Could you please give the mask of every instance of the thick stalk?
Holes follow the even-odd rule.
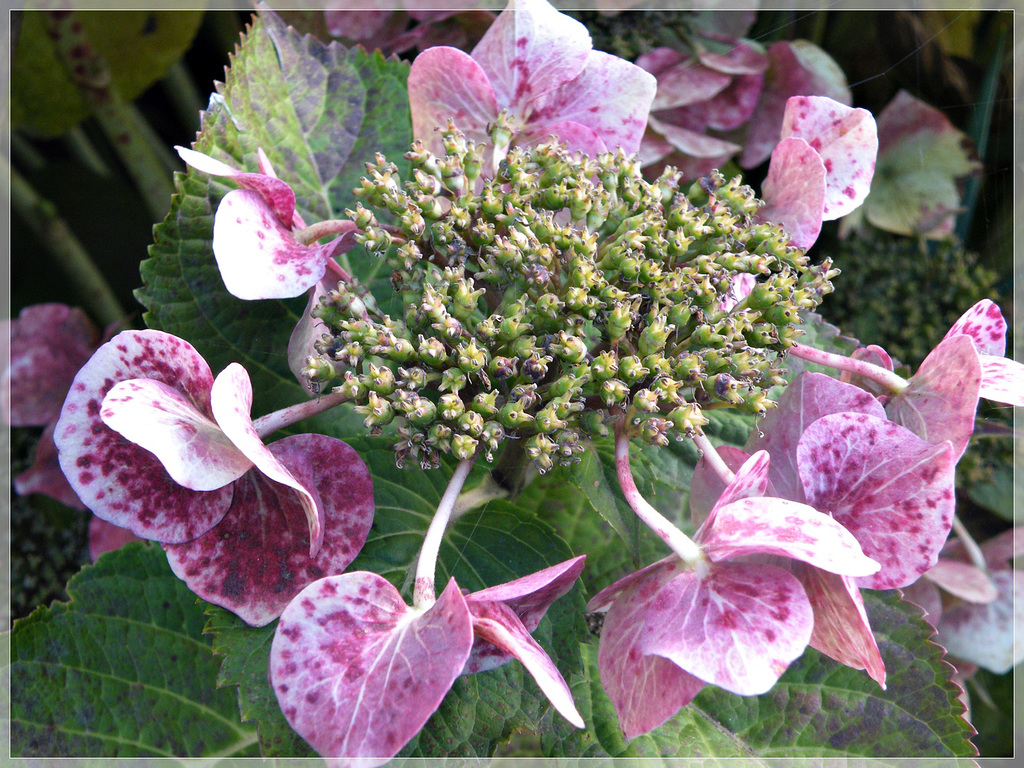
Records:
[[[629,438],[623,418],[616,426],[615,439],[615,455],[617,476],[625,498],[639,518],[675,552],[686,565],[694,565],[703,559],[702,553],[696,544],[644,499],[637,488],[631,472],[629,460]]]
[[[441,542],[452,514],[453,509],[478,454],[472,457],[461,460],[452,476],[439,504],[425,536],[417,564],[414,586],[414,606],[421,609],[427,609],[436,601],[435,582],[436,567]]]
[[[253,421],[253,425],[261,439],[280,429],[307,418],[326,411],[346,401],[348,396],[339,392],[335,392],[316,399],[296,404],[260,417]]]
[[[850,358],[845,356],[826,352],[800,343],[796,343],[788,349],[789,353],[806,361],[849,372],[871,380],[883,386],[893,394],[899,394],[909,386],[909,382],[897,374],[879,366],[863,361]]]

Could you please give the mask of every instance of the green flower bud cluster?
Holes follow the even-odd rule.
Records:
[[[655,445],[695,434],[705,422],[702,410],[731,407],[755,414],[769,407],[766,391],[781,381],[777,358],[798,336],[799,310],[815,307],[830,289],[831,264],[813,267],[779,227],[754,221],[760,203],[750,189],[715,172],[684,190],[673,168],[652,181],[643,178],[638,161],[619,152],[589,157],[550,144],[511,148],[492,178],[483,178],[484,148],[469,142],[449,123],[441,158],[417,142],[407,156],[413,167],[411,179],[399,179],[396,166],[378,154],[356,192],[360,202],[349,214],[361,229],[358,239],[369,252],[386,260],[405,309],[401,319],[369,311],[350,286],[338,286],[316,313],[330,329],[319,350],[327,360],[348,366],[340,387],[355,399],[369,429],[377,431],[394,421],[398,429],[397,455],[431,467],[445,451],[463,459],[480,450],[491,454],[506,437],[517,439],[540,470],[579,460],[584,438],[605,433],[608,412],[627,414],[639,436]],[[729,299],[735,282],[744,273],[756,277],[756,288],[742,300]],[[310,367],[321,378],[329,366]]]

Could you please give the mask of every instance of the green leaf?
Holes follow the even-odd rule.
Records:
[[[539,729],[556,718],[533,680],[517,661],[490,672],[460,677],[420,735],[403,750],[402,756],[487,756],[516,729]],[[440,551],[437,579],[439,586],[454,576],[461,588],[473,591],[518,578],[573,557],[572,551],[551,527],[531,512],[507,501],[495,500],[465,514],[448,530]],[[411,596],[411,576],[423,537],[451,474],[450,467],[432,471],[394,468],[394,455],[384,439],[350,439],[372,471],[376,508],[374,523],[365,546],[348,571],[369,570],[380,574]],[[238,686],[243,720],[257,722],[260,744],[266,756],[306,756],[311,748],[288,727],[267,680],[267,666],[275,624],[254,630],[226,611],[211,607],[207,629],[215,635],[214,649],[224,657],[219,684]],[[586,630],[583,620],[584,600],[578,588],[554,603],[534,635],[566,676],[583,672],[577,643]]]
[[[11,638],[11,752],[20,756],[257,756],[255,732],[239,722],[238,704],[232,692],[214,688],[220,664],[203,632],[203,613],[195,597],[171,571],[160,547],[135,543],[106,555],[73,578],[67,586],[71,601],[41,608],[15,625]]]
[[[333,43],[328,47],[285,26],[272,12],[258,16],[235,55],[224,84],[212,100],[194,149],[237,167],[257,172],[256,149],[265,150],[278,176],[291,185],[296,194],[298,210],[307,223],[338,217],[355,204],[352,189],[376,150],[400,159],[412,141],[406,86],[409,64]],[[217,373],[233,361],[245,366],[254,382],[254,412],[262,413],[294,403],[306,397],[288,368],[286,351],[289,337],[305,306],[305,296],[285,301],[242,301],[226,292],[214,259],[212,245],[214,214],[222,197],[233,187],[226,181],[191,170],[175,179],[177,191],[168,216],[155,230],[149,258],[141,264],[144,285],[135,295],[146,308],[147,325],[189,339]],[[374,284],[382,264],[357,248],[346,255],[346,266],[366,284]]]
[[[847,668],[809,648],[787,671],[773,689],[761,696],[741,697],[709,685],[673,718],[651,732],[625,743],[609,701],[597,681],[596,648],[588,652],[588,692],[594,712],[594,736],[611,756],[689,755],[693,757],[796,758],[829,757],[960,757],[978,754],[969,740],[975,729],[962,717],[963,708],[957,698],[958,688],[951,680],[953,668],[943,660],[944,650],[927,639],[933,631],[921,617],[921,609],[900,600],[896,592],[863,592],[872,626],[887,670],[887,688],[883,690],[863,672]]]
[[[178,10],[159,11],[75,11],[86,36],[97,55],[103,59],[109,73],[111,86],[124,101],[132,101],[157,80],[184,54],[192,42],[203,16],[202,11]],[[55,137],[69,130],[90,114],[90,106],[65,65],[58,57],[54,42],[47,33],[44,13],[30,11],[19,14],[21,22],[11,71],[11,119],[14,127],[44,138]]]

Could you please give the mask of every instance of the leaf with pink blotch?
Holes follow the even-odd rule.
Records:
[[[887,589],[908,586],[934,565],[951,528],[954,509],[954,455],[949,443],[934,445],[917,438],[912,432],[890,421],[858,413],[835,413],[818,419],[804,430],[797,447],[797,462],[805,498],[815,508],[825,510],[856,537],[866,555],[881,564],[880,572],[857,579],[859,586],[874,589]]]
[[[705,572],[690,570],[680,572],[659,590],[658,600],[648,606],[640,649],[646,654],[664,657],[698,678],[740,695],[760,694],[771,688],[792,661],[802,654],[808,643],[813,627],[812,609],[801,584],[791,573],[777,566],[762,563],[724,562],[711,564]]]
[[[875,120],[869,111],[859,108],[855,109],[826,97],[816,96],[795,96],[787,101],[781,133],[783,139],[791,137],[804,139],[820,155],[826,171],[826,186],[824,206],[822,213],[823,220],[832,220],[842,217],[860,206],[870,191],[878,149],[878,140]]]
[[[300,295],[313,286],[325,275],[328,261],[336,254],[345,252],[355,245],[353,224],[348,232],[324,244],[304,244],[297,239],[291,228],[281,223],[266,200],[259,192],[240,188],[225,195],[218,206],[213,229],[213,250],[225,287],[236,297],[248,300],[288,298]]]
[[[660,588],[676,574],[677,558],[669,558],[641,571],[643,578],[632,578],[614,594],[618,597],[607,612],[602,628],[598,656],[601,683],[613,705],[626,738],[631,739],[660,725],[690,702],[704,686],[704,682],[667,659],[656,655],[647,655],[641,650],[647,613],[658,597]],[[593,611],[596,606],[593,601],[588,607]]]
[[[805,429],[823,415],[845,411],[862,413],[884,419],[885,411],[875,397],[853,385],[845,384],[823,374],[804,371],[789,385],[777,401],[777,407],[769,411],[747,442],[746,450],[752,453],[758,450],[765,450],[772,456],[769,477],[778,496],[802,502],[804,498],[797,460],[797,445]]]
[[[801,581],[814,613],[814,625],[809,645],[846,666],[856,669],[864,669],[884,690],[886,677],[886,670],[867,616],[862,596],[854,579],[848,576],[835,574],[803,563],[794,563],[792,572]]]
[[[309,556],[315,557],[324,537],[325,515],[323,502],[316,483],[304,483],[297,479],[264,443],[253,425],[250,414],[253,398],[251,382],[245,369],[237,363],[232,363],[216,377],[211,392],[211,407],[218,424],[232,444],[242,453],[268,478],[293,490],[298,499],[307,521],[309,532]]]
[[[436,602],[425,611],[408,607],[391,583],[371,572],[358,572],[325,578],[308,586],[284,609],[271,646],[269,678],[286,719],[330,765],[369,768],[386,763],[423,727],[462,670],[473,641],[471,618],[463,596],[452,580]]]
[[[982,380],[982,369],[980,357],[971,338],[963,334],[946,338],[930,352],[911,379],[908,388],[889,400],[885,409],[889,418],[930,443],[950,442],[953,446],[954,458],[958,460],[965,450],[975,425],[975,416]]]
[[[9,325],[9,359],[5,356],[2,361],[6,365],[0,383],[0,395],[4,421],[14,427],[45,426],[58,417],[70,383],[79,369],[90,357],[99,341],[100,332],[82,310],[55,303],[26,306]]]
[[[353,448],[336,439],[320,435],[303,434],[284,438],[267,447],[274,458],[295,480],[305,486],[318,489],[324,509],[324,535],[316,556],[311,556],[304,508],[293,490],[272,481],[255,470],[236,482],[232,507],[220,523],[206,535],[182,544],[165,546],[172,570],[199,596],[212,603],[223,606],[253,626],[263,626],[279,616],[293,597],[309,584],[322,577],[342,573],[360,551],[369,533],[374,513],[373,486],[369,471]]]
[[[173,387],[202,413],[212,416],[210,401],[213,375],[205,361],[188,342],[160,331],[124,331],[100,348],[76,375],[54,433],[61,469],[84,504],[102,519],[129,530],[143,538],[169,543],[186,542],[208,531],[223,518],[231,504],[232,488],[230,484],[213,491],[191,491],[175,482],[156,456],[106,426],[99,415],[103,399],[116,383],[132,379],[151,379]]]
[[[767,204],[757,212],[758,220],[782,225],[796,247],[806,250],[812,246],[820,234],[827,189],[826,179],[827,175],[826,165],[820,155],[807,141],[799,137],[788,137],[781,140],[772,153],[768,174],[762,185],[762,196]]]

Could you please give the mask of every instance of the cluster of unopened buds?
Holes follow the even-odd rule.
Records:
[[[814,308],[831,288],[829,262],[814,267],[778,226],[753,220],[759,205],[751,189],[712,173],[683,191],[672,168],[650,183],[642,177],[638,162],[619,151],[591,158],[550,143],[510,149],[492,178],[481,179],[486,147],[470,142],[450,124],[444,135],[445,156],[436,156],[419,143],[409,152],[413,178],[402,181],[395,165],[379,155],[357,192],[361,204],[348,213],[359,229],[355,240],[388,261],[394,290],[401,296],[404,316],[396,319],[370,307],[353,284],[340,283],[312,310],[329,331],[315,346],[321,356],[307,360],[305,375],[322,389],[332,384],[354,401],[372,432],[398,420],[397,460],[415,458],[425,467],[437,466],[442,452],[469,459],[480,448],[490,455],[506,437],[524,441],[525,451],[541,471],[578,459],[585,439],[608,433],[609,411],[626,412],[645,442],[666,446],[670,436],[691,437],[706,423],[702,410],[729,408],[762,414],[769,405],[765,390],[782,383],[777,358],[796,338],[800,311]]]

